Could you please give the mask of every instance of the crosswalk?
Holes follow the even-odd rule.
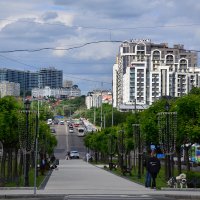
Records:
[[[69,196],[65,196],[64,200],[151,200],[156,199],[148,195],[67,195]]]

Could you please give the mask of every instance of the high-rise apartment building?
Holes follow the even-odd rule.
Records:
[[[45,88],[43,87],[47,86],[51,88],[61,88],[63,85],[63,72],[62,70],[58,70],[54,68],[44,68],[40,69],[38,73],[39,75],[39,87],[41,88]]]
[[[24,71],[12,69],[5,68],[1,68],[0,71],[0,82],[5,81],[13,82],[15,83],[19,83],[20,85],[21,94],[25,94],[29,91],[30,92],[32,88],[38,87],[38,73],[36,72]]]
[[[33,88],[45,88],[45,86],[47,86],[51,88],[61,88],[63,83],[63,74],[62,70],[58,70],[54,68],[44,68],[36,72],[24,71],[12,69],[5,68],[1,68],[0,71],[0,82],[5,81],[13,82],[15,83],[19,83],[20,85],[21,94],[26,95],[28,91],[30,93]]]
[[[174,45],[173,47],[169,47],[167,43],[155,44],[148,39],[146,40],[132,40],[123,42],[119,48],[119,53],[117,57],[117,60],[113,67],[113,94],[114,106],[120,108],[121,105],[129,104],[144,105],[150,105],[159,98],[163,96],[179,97],[189,92],[194,87],[200,87],[200,71],[197,67],[197,53],[184,49],[184,45]]]

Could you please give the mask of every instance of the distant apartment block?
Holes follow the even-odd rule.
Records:
[[[29,93],[34,88],[43,88],[46,86],[50,87],[51,88],[62,88],[63,80],[63,74],[62,70],[58,70],[54,68],[43,68],[38,71],[34,72],[17,70],[13,69],[1,68],[0,71],[0,82],[5,81],[13,82],[18,83],[20,84],[21,94],[26,95],[28,91]]]
[[[62,70],[58,70],[52,67],[53,68],[44,68],[40,69],[38,73],[39,81],[39,87],[41,88],[45,88],[43,87],[47,86],[53,89],[54,88],[61,88],[63,85],[63,72]]]
[[[63,85],[64,88],[71,88],[73,85],[73,81],[68,80],[64,80]]]
[[[126,105],[139,106],[146,107],[163,96],[179,97],[186,94],[194,87],[200,87],[200,71],[197,67],[197,53],[185,49],[184,46],[179,44],[169,47],[167,43],[155,44],[148,39],[146,40],[132,40],[123,42],[119,48],[119,53],[117,57],[116,62],[113,67],[113,96],[114,106],[120,108]]]
[[[6,81],[2,81],[1,83],[0,81],[0,98],[1,98],[5,96],[13,96],[17,97],[20,96],[20,84],[18,83],[10,82]]]
[[[95,90],[92,92],[88,92],[88,93],[85,99],[85,103],[88,110],[89,109],[93,107],[96,107],[97,108],[101,106],[103,102],[104,103],[107,103],[112,104],[112,93],[110,91],[104,90],[100,91],[102,90]]]
[[[13,83],[18,83],[20,84],[21,94],[25,94],[26,92],[31,91],[32,88],[38,87],[38,73],[36,72],[24,71],[12,69],[4,68],[0,68],[0,82],[4,81],[15,82]]]

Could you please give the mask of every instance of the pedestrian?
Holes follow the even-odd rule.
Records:
[[[70,158],[70,152],[68,151],[66,155],[66,160],[69,160]]]
[[[90,155],[87,151],[86,155],[86,159],[87,163],[88,163],[90,159]]]
[[[146,155],[145,156],[143,161],[143,165],[146,169],[145,183],[145,187],[149,188],[150,186],[151,188],[151,175],[148,169],[147,168],[147,163],[150,157],[151,153],[151,152],[152,151],[148,150]]]
[[[45,160],[46,159],[42,158],[40,163],[40,167],[41,175],[44,175],[45,169],[45,164],[46,166]]]
[[[159,172],[161,167],[160,160],[156,157],[156,153],[155,150],[152,150],[151,155],[152,156],[148,159],[147,164],[147,171],[150,173],[152,181],[151,186],[154,189],[156,189],[156,179],[157,175]]]

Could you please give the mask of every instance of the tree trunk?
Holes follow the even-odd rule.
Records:
[[[9,182],[12,181],[12,150],[10,147],[8,150],[8,159],[7,174],[7,179]]]
[[[177,166],[178,174],[181,174],[182,173],[181,162],[181,149],[179,146],[176,150],[177,156]]]
[[[165,155],[164,165],[165,167],[165,180],[169,179],[168,178],[168,173],[167,162],[168,164],[167,160],[167,156]]]
[[[5,182],[5,173],[6,159],[7,153],[6,149],[4,149],[3,154],[1,165],[1,171],[0,182],[0,186],[4,186]]]
[[[184,147],[185,153],[186,169],[188,173],[190,171],[190,167],[189,156],[189,148],[191,147],[185,147],[187,146]]]
[[[23,153],[20,149],[20,156],[19,169],[19,176],[22,176],[24,169],[24,160]]]
[[[17,160],[18,156],[18,148],[15,148],[14,162],[13,171],[13,176],[15,180],[17,187],[19,185],[19,181],[18,168],[18,164]]]

